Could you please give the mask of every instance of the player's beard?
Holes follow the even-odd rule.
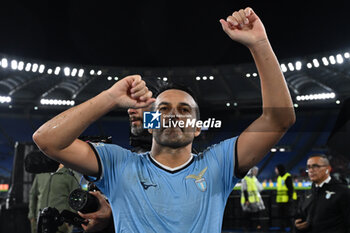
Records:
[[[170,148],[175,149],[187,146],[188,145],[193,142],[194,137],[193,132],[190,131],[193,129],[187,130],[189,129],[186,130],[178,128],[170,128],[166,129],[163,128],[159,129],[154,129],[152,134],[155,140],[159,145]]]
[[[142,125],[134,126],[131,124],[131,133],[136,136],[140,135],[142,134],[144,130]]]

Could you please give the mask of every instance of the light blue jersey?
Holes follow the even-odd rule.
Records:
[[[137,154],[116,145],[93,143],[101,162],[102,168],[101,178],[95,183],[108,198],[111,204],[116,232],[152,232],[157,233],[180,232],[217,233],[221,232],[224,211],[227,199],[238,179],[234,176],[235,158],[235,144],[237,136],[210,147],[202,153],[195,155],[190,163],[179,170],[171,172],[162,168],[150,157],[149,152],[142,154]]]

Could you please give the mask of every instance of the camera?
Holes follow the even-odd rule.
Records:
[[[45,207],[44,209],[39,212],[39,215],[37,223],[37,232],[40,233],[56,233],[58,229],[58,227],[62,225],[65,221],[66,222],[75,226],[80,227],[81,224],[85,224],[85,219],[81,217],[77,214],[67,210],[63,210],[60,214],[59,211],[55,208],[49,207]]]
[[[70,193],[68,202],[71,208],[77,211],[79,211],[83,213],[89,213],[97,211],[99,206],[99,202],[97,198],[88,192],[81,189],[75,189]]]
[[[37,224],[38,233],[53,233],[57,232],[59,226],[66,222],[75,226],[79,228],[81,224],[86,224],[85,219],[81,217],[77,214],[67,210],[63,210],[60,214],[57,208],[47,207],[40,211],[38,219]],[[97,211],[99,207],[99,203],[98,199],[87,191],[83,190],[79,188],[74,190],[70,194],[68,198],[68,202],[71,208],[77,211],[84,213],[89,213]]]

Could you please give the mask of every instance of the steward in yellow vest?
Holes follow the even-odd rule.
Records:
[[[241,185],[242,183],[241,190],[241,204],[243,211],[256,212],[265,209],[265,207],[261,197],[260,193],[263,189],[262,186],[255,176],[257,174],[258,168],[254,166],[242,180]]]
[[[277,189],[276,202],[279,203],[285,203],[289,202],[291,195],[292,197],[292,199],[295,200],[297,199],[297,195],[294,189],[294,187],[291,175],[290,173],[286,172],[283,176],[279,175],[277,179]],[[291,180],[292,185],[287,184],[291,182],[286,182],[288,178]],[[288,185],[289,187],[286,186]]]
[[[294,208],[294,204],[293,200],[296,200],[296,194],[294,190],[294,187],[291,175],[286,172],[284,165],[280,164],[276,166],[275,171],[278,176],[277,181],[277,191],[276,200],[279,220],[278,224],[282,230],[286,230],[287,228],[291,229],[293,225]]]

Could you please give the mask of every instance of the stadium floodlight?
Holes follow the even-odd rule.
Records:
[[[18,69],[20,71],[22,71],[24,68],[24,62],[23,61],[19,61],[18,64],[17,70]]]
[[[69,76],[70,74],[70,68],[68,67],[66,67],[63,69],[64,73],[65,76]]]
[[[210,75],[212,76],[209,76],[209,80],[214,80],[214,76]]]
[[[32,64],[31,63],[27,63],[25,67],[25,71],[29,72],[31,69]]]
[[[324,66],[328,66],[329,64],[329,62],[327,58],[325,56],[324,58],[323,56],[322,61],[324,65]]]
[[[349,57],[350,59],[350,53],[349,52],[345,52],[344,55],[344,57],[348,59]]]
[[[2,68],[7,68],[8,66],[8,60],[6,58],[2,58],[1,63]]]
[[[39,67],[39,73],[43,73],[45,69],[45,65],[41,64]]]
[[[334,56],[332,54],[330,57],[329,55],[329,60],[332,65],[336,64],[336,61]]]
[[[299,106],[299,105],[295,103],[294,106],[296,108],[300,107]]]
[[[107,80],[111,81],[113,79],[111,78],[113,77],[109,76],[108,75]]]
[[[202,79],[203,80],[207,80],[207,76],[203,76]]]
[[[51,68],[47,70],[48,75],[49,74],[52,74],[53,70]]]
[[[55,75],[59,75],[61,69],[58,65],[55,69],[54,73]]]
[[[296,71],[297,69],[298,71],[301,70],[302,66],[302,63],[299,61],[298,60],[295,64]]]
[[[337,54],[336,56],[336,60],[338,64],[342,64],[344,61],[343,56],[341,54]]]
[[[75,68],[73,68],[71,72],[71,76],[74,77],[75,77],[77,73],[77,69]]]
[[[282,62],[281,67],[282,72],[287,72],[288,70],[285,64],[283,64]]]
[[[12,100],[13,99],[9,96],[0,96],[0,101],[1,105],[3,103],[10,103]]]
[[[311,69],[312,68],[312,64],[311,63],[307,63],[307,68]]]
[[[100,70],[99,71],[98,69],[97,74],[99,77],[102,73],[102,71]]]
[[[297,101],[312,100],[319,100],[334,99],[336,96],[337,95],[333,92],[329,92],[331,93],[322,93],[306,95],[297,96],[296,99]]]
[[[11,63],[11,69],[16,70],[17,70],[18,64],[19,63],[15,60],[12,60]]]
[[[79,69],[78,73],[78,77],[82,77],[84,73],[84,69]]]
[[[277,149],[275,148],[271,148],[271,150],[270,151],[274,153],[275,152],[277,152]]]
[[[201,79],[200,76],[197,76],[196,79],[198,81]]]
[[[285,152],[287,150],[285,148],[281,147],[280,149],[279,147],[279,152]]]
[[[119,79],[116,75],[116,77],[114,77],[114,80],[117,81]]]
[[[289,64],[288,62],[288,67],[290,71],[294,71],[294,69],[295,69],[293,64],[290,62]]]
[[[257,73],[253,73],[253,75],[252,73],[253,77],[257,77]]]
[[[251,75],[252,74],[248,73],[246,75],[247,78],[251,77]]]
[[[314,67],[317,68],[319,67],[319,62],[316,58],[312,60],[313,62]]]
[[[96,72],[92,69],[91,71],[90,69],[90,75],[94,75],[95,73]]]
[[[37,72],[38,68],[39,67],[37,63],[34,63],[32,66],[32,72]]]
[[[238,105],[237,101],[236,103],[235,101],[233,105],[236,107]]]
[[[169,79],[167,77],[163,77],[163,81],[165,82]]]
[[[72,106],[76,103],[75,102],[74,100],[70,100],[54,99],[41,99],[40,102],[41,105],[61,105]]]
[[[230,107],[230,103],[228,101],[226,104],[227,107]]]
[[[340,100],[336,100],[336,104],[340,104]]]

